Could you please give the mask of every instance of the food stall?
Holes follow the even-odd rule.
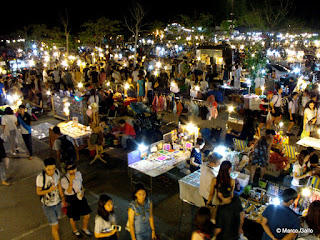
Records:
[[[75,118],[71,121],[60,122],[57,126],[60,128],[61,134],[66,135],[68,140],[70,140],[74,145],[76,152],[77,156],[77,160],[79,160],[79,151],[82,149],[86,148],[88,145],[87,141],[90,136],[91,132],[92,132],[89,126],[86,126],[77,122],[77,118]],[[49,141],[50,147],[53,147],[54,142],[56,139],[56,137],[53,132],[53,127],[49,127]]]

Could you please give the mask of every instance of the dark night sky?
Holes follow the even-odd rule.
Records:
[[[131,0],[119,0],[89,1],[83,4],[81,1],[68,0],[64,1],[57,0],[53,1],[28,1],[20,2],[9,0],[1,3],[2,7],[1,17],[0,34],[9,33],[26,25],[33,24],[46,24],[49,26],[59,26],[59,13],[63,13],[66,7],[68,10],[70,24],[73,30],[77,30],[82,23],[90,19],[95,19],[104,16],[111,19],[117,19],[122,20],[130,5]],[[195,11],[202,12],[206,11],[215,14],[215,0],[200,0],[189,2],[185,0],[163,0],[155,1],[139,0],[148,13],[146,20],[157,20],[165,22],[172,19],[181,13],[191,13]],[[306,1],[293,0],[296,16],[307,18],[318,17],[317,8],[310,3],[305,4]]]

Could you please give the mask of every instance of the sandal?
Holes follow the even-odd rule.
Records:
[[[77,230],[78,231],[73,232],[73,233],[77,238],[81,239],[82,237],[81,233]]]
[[[35,157],[31,156],[27,159],[31,160]]]
[[[94,236],[93,235],[87,228],[86,230],[82,229],[82,232],[86,235],[90,237],[90,236]]]
[[[2,181],[2,185],[5,186],[11,186],[11,183],[4,181]]]

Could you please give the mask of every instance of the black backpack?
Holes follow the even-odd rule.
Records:
[[[67,139],[66,135],[62,135],[62,136],[58,138],[61,140],[61,145],[60,149],[61,159],[63,161],[75,161],[76,159],[76,153],[75,148],[72,142]]]

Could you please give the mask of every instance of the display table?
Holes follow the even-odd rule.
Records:
[[[73,121],[68,121],[60,123],[57,126],[60,128],[61,134],[66,135],[68,140],[70,140],[74,145],[76,151],[77,159],[78,161],[79,159],[79,151],[82,149],[86,148],[88,145],[87,141],[91,133],[91,129],[88,127],[81,124],[73,125]],[[53,127],[49,127],[49,141],[50,147],[53,147],[54,142],[57,138],[53,132]]]
[[[315,138],[311,137],[305,137],[303,138],[297,142],[297,145],[299,145],[303,147],[312,147],[317,150],[320,150],[320,139]]]
[[[131,184],[135,182],[133,178],[135,174],[133,170],[137,170],[139,172],[144,174],[150,178],[150,188],[149,188],[152,194],[152,179],[161,175],[169,171],[177,166],[182,163],[187,161],[190,157],[190,151],[185,152],[180,150],[169,152],[171,151],[160,150],[154,153],[150,153],[145,157],[141,157],[142,153],[138,150],[128,153],[128,159],[129,175],[131,182]]]
[[[181,200],[186,201],[197,206],[198,207],[204,206],[205,204],[203,199],[199,192],[200,182],[200,177],[201,171],[200,169],[190,174],[179,180],[180,198]]]

